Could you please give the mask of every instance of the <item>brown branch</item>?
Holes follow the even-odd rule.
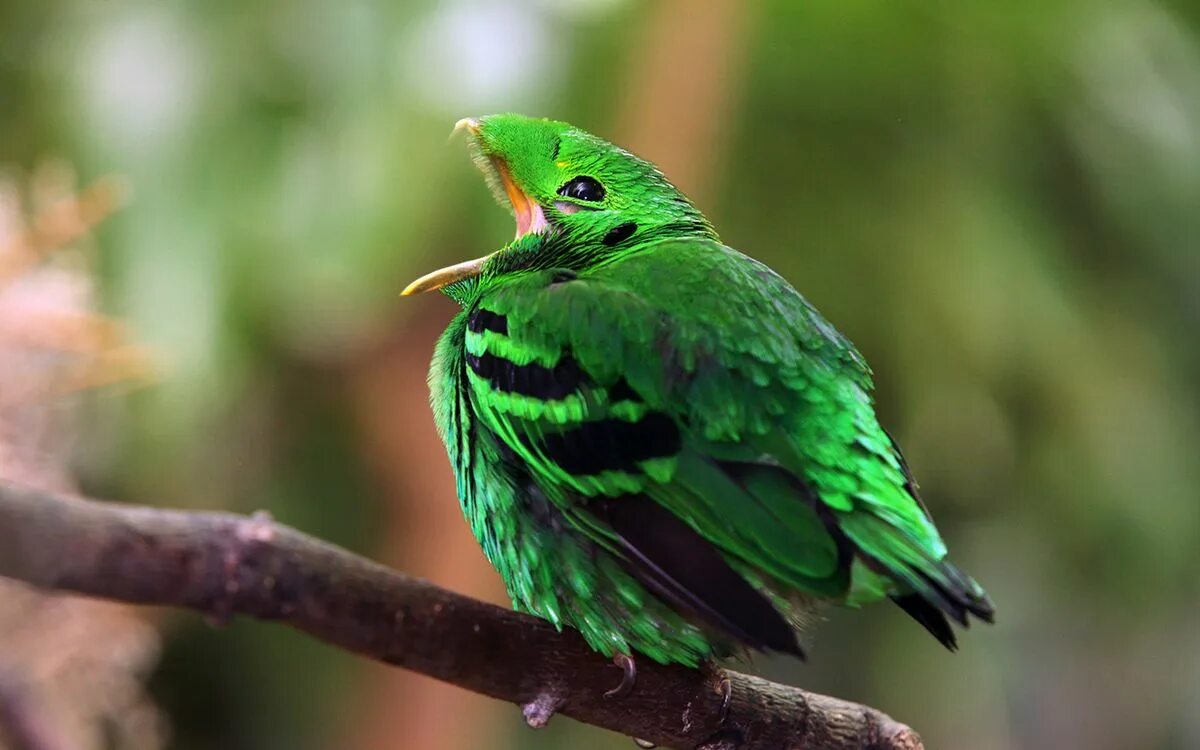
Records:
[[[733,672],[700,671],[639,661],[636,685],[629,695],[613,699],[602,695],[620,682],[620,670],[590,650],[574,631],[559,632],[543,621],[458,595],[401,574],[262,517],[164,510],[71,498],[0,481],[0,574],[41,587],[137,603],[186,607],[223,619],[235,613],[282,622],[345,649],[521,706],[530,725],[541,725],[556,713],[668,747],[832,750],[869,748],[914,750],[923,747],[915,732],[874,709]],[[732,698],[723,726],[720,721],[723,676],[732,682]]]

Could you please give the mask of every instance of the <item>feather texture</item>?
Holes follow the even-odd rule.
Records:
[[[651,166],[589,135],[551,121],[498,120],[492,133],[486,117],[478,135],[480,152],[503,161],[528,197],[545,206],[551,231],[520,238],[485,262],[478,277],[463,280],[445,290],[465,307],[440,340],[430,377],[435,414],[455,471],[464,511],[488,558],[499,570],[517,607],[579,630],[592,646],[605,654],[641,652],[659,661],[692,664],[745,647],[803,655],[793,628],[813,600],[856,606],[890,597],[949,649],[956,644],[947,618],[966,626],[969,615],[991,622],[994,609],[979,585],[952,565],[899,450],[874,417],[871,374],[860,353],[789,284],[766,266],[718,242],[709,225]],[[555,213],[556,184],[581,172],[605,183],[604,205]],[[538,132],[521,152],[520,130],[527,127]]]

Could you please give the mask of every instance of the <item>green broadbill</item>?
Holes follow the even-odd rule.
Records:
[[[433,410],[452,465],[466,519],[519,609],[578,630],[592,647],[609,656],[638,652],[660,662],[692,665],[745,648],[802,654],[796,632],[822,601],[854,606],[889,597],[950,649],[956,645],[949,619],[966,626],[970,615],[991,622],[994,610],[982,588],[952,564],[897,447],[875,418],[870,371],[855,347],[772,269],[722,244],[708,219],[650,163],[567,123],[508,114],[462,120],[479,165],[499,198],[516,214],[517,238],[495,253],[429,274],[411,285],[404,294],[440,289],[463,306],[437,344],[430,376]]]

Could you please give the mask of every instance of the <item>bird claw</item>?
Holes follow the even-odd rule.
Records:
[[[741,731],[735,727],[726,728],[732,702],[732,683],[723,670],[709,661],[703,668],[706,673],[715,679],[714,691],[721,696],[721,703],[717,717],[717,731],[701,744],[697,746],[695,750],[733,750],[742,746],[744,738]]]
[[[620,698],[628,694],[633,688],[636,681],[637,671],[636,664],[631,656],[621,653],[616,653],[613,658],[613,663],[623,670],[622,680],[617,687],[605,692],[604,696],[611,699]]]
[[[722,697],[722,702],[718,717],[718,726],[723,727],[728,717],[732,699],[732,685],[729,677],[722,677],[718,684]]]
[[[732,700],[732,684],[726,672],[714,662],[706,661],[701,666],[703,672],[709,677],[715,680],[714,692],[722,696],[722,700],[718,715],[718,727],[723,729],[730,711]]]

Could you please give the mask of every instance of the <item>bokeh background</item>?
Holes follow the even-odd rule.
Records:
[[[453,311],[446,299],[397,297],[415,275],[498,247],[513,231],[448,130],[458,117],[509,110],[570,120],[655,161],[708,212],[726,241],[779,269],[858,344],[876,369],[880,415],[901,442],[956,559],[990,590],[999,622],[964,633],[961,652],[951,656],[893,607],[833,613],[814,636],[809,664],[759,658],[746,669],[881,708],[920,730],[931,748],[1200,748],[1200,5],[1191,0],[1028,0],[1013,2],[626,0],[379,1],[0,0],[0,158],[9,242],[72,194],[100,184],[101,206],[43,244],[58,248],[25,275],[66,267],[92,291],[83,304],[108,341],[124,342],[94,377],[60,436],[71,439],[70,479],[98,496],[189,508],[268,509],[277,519],[465,593],[503,603],[503,591],[463,524],[428,407],[424,376],[434,340]],[[74,644],[95,653],[78,668],[133,672],[116,706],[92,706],[112,682],[77,680],[64,689],[18,658],[49,637],[11,590],[0,604],[0,673],[23,675],[33,699],[82,721],[86,747],[258,750],[340,748],[630,748],[630,740],[560,718],[533,733],[515,708],[351,657],[278,627],[240,620],[217,630],[192,615],[148,611],[83,617]],[[6,323],[32,329],[42,296],[26,294]],[[15,373],[17,354],[0,349],[0,373]]]

